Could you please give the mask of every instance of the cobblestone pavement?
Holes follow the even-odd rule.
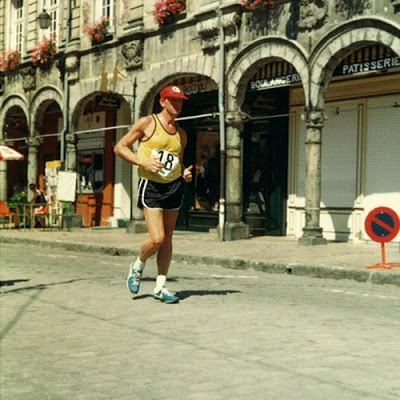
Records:
[[[0,295],[1,307],[0,322],[1,352],[0,399],[5,400],[158,400],[162,399],[187,400],[284,400],[288,399],[303,400],[317,399],[332,400],[395,400],[400,398],[400,348],[398,334],[400,330],[400,288],[393,285],[375,285],[347,280],[318,279],[280,274],[269,274],[253,270],[228,269],[215,265],[173,261],[167,287],[181,298],[180,304],[168,305],[154,301],[151,296],[156,270],[154,260],[147,264],[140,293],[133,297],[124,286],[131,255],[114,256],[97,252],[79,252],[22,243],[1,243]]]
[[[387,269],[365,269],[369,265],[374,265],[381,262],[381,255],[380,244],[372,242],[366,243],[332,243],[320,246],[300,246],[295,239],[290,237],[256,237],[246,240],[223,242],[217,240],[216,234],[176,231],[174,238],[174,260],[179,261],[213,264],[236,269],[251,269],[269,272],[339,279],[351,279],[376,283],[388,283],[400,286],[400,268]],[[85,228],[71,231],[45,231],[37,229],[32,231],[14,230],[1,230],[0,235],[0,241],[11,243],[33,243],[52,248],[64,248],[89,252],[101,252],[105,254],[137,254],[141,243],[147,234],[128,234],[125,229],[89,229]],[[387,263],[400,263],[400,243],[388,243],[386,247]]]

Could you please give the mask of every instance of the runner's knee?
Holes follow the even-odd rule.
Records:
[[[155,247],[161,247],[165,240],[165,235],[161,233],[157,233],[157,234],[150,236],[149,240],[152,246]]]

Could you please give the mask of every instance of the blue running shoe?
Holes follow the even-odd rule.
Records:
[[[160,300],[158,301],[164,302],[168,304],[178,303],[179,302],[179,298],[178,297],[171,294],[164,286],[161,291],[155,292],[154,291],[153,298],[156,300]]]
[[[132,293],[137,294],[139,291],[140,285],[140,281],[142,274],[143,270],[139,269],[133,268],[133,262],[130,266],[128,278],[127,277],[126,283],[128,288]]]

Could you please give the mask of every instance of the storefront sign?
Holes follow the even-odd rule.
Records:
[[[219,89],[218,88],[214,81],[208,80],[207,81],[203,81],[190,83],[188,84],[184,84],[182,88],[185,95],[192,95],[198,93],[202,93],[211,91]]]
[[[100,132],[102,133],[90,134],[79,138],[77,145],[77,149],[79,150],[98,149],[103,149],[105,146],[105,141],[104,132]]]
[[[393,68],[400,67],[400,57],[389,57],[384,59],[369,61],[359,62],[351,64],[341,64],[335,71],[333,75],[335,76],[339,76],[376,71],[389,69]]]
[[[380,71],[389,70],[395,68],[400,68],[400,58],[388,48],[380,45],[366,47],[358,50],[345,57],[335,70],[332,76],[343,76]],[[248,91],[257,91],[277,87],[287,86],[292,84],[301,83],[301,76],[286,62],[282,61],[277,61],[263,66],[253,77],[249,82],[248,87]]]
[[[121,105],[121,101],[119,98],[112,94],[100,94],[102,95],[97,95],[95,98],[95,103],[98,108],[103,109],[119,109]]]
[[[273,87],[284,86],[289,85],[295,83],[302,82],[300,77],[297,73],[293,73],[288,75],[279,77],[272,78],[260,79],[250,81],[250,87],[249,85],[250,90],[262,90]]]

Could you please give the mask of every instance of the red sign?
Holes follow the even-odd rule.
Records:
[[[372,210],[367,216],[365,222],[365,228],[367,233],[371,239],[377,242],[384,243],[389,242],[395,238],[399,231],[400,227],[400,220],[396,212],[391,209],[387,207],[379,207]]]

